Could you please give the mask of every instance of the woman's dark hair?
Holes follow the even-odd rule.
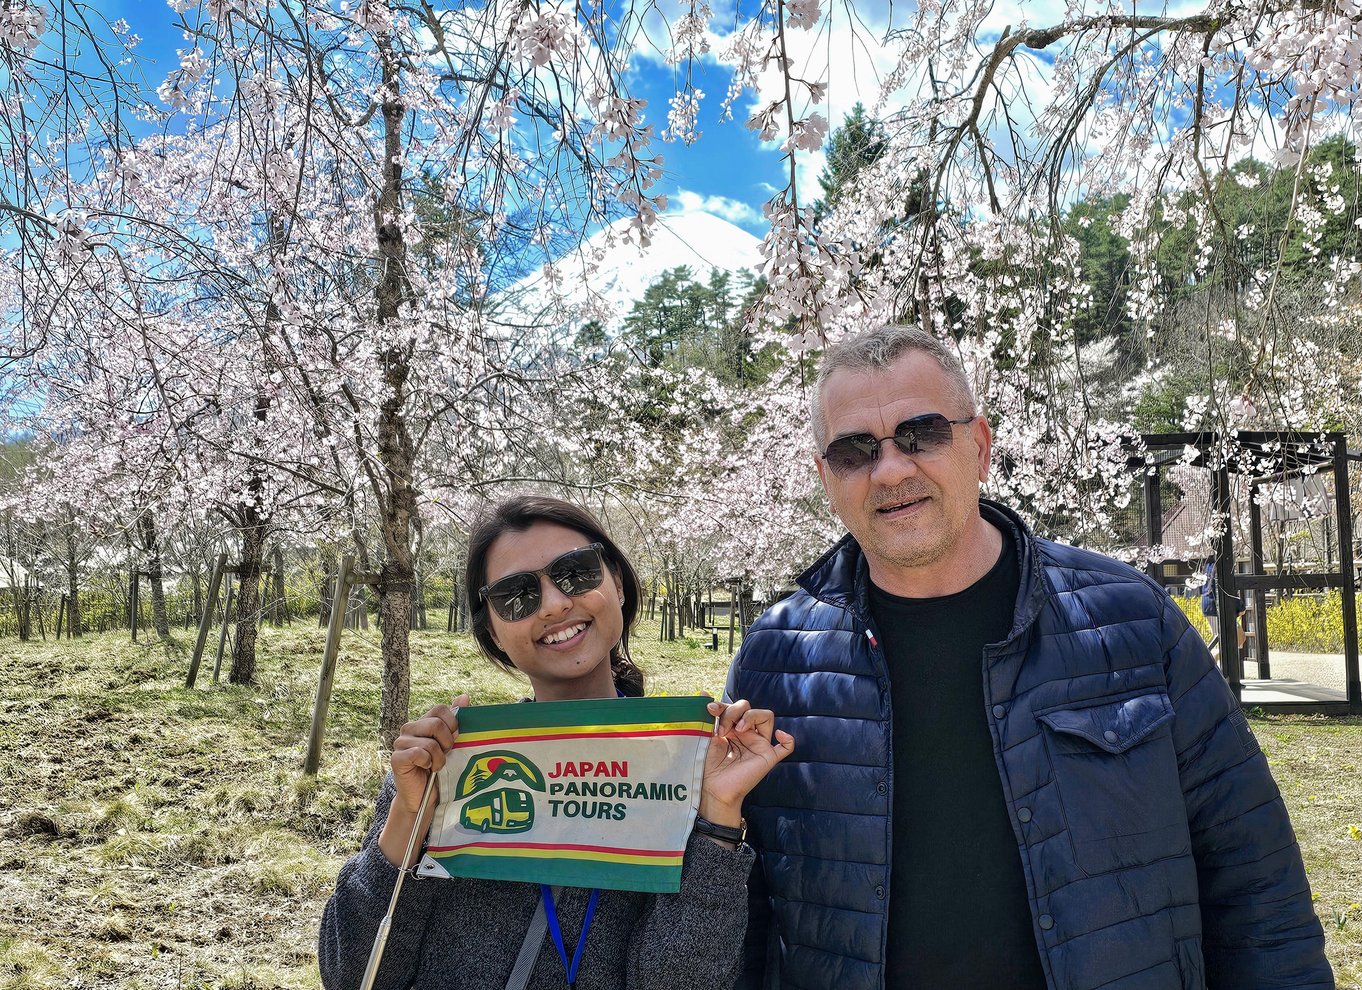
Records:
[[[509,497],[491,506],[478,517],[471,529],[465,574],[465,590],[473,636],[483,653],[509,670],[516,670],[509,656],[496,645],[491,634],[488,607],[478,591],[487,584],[487,557],[492,544],[505,532],[523,532],[536,522],[554,523],[580,532],[591,542],[601,543],[606,564],[620,582],[623,595],[623,632],[620,642],[610,650],[611,668],[616,688],[626,696],[641,697],[644,693],[644,674],[633,662],[629,649],[629,636],[637,615],[641,598],[641,585],[636,572],[598,520],[587,511],[571,503],[549,496],[525,494]]]

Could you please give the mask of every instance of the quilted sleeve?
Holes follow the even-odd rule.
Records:
[[[769,902],[767,897],[763,864],[759,854],[747,883],[748,919],[736,983],[735,990],[758,990],[766,985],[767,947],[771,923]],[[742,695],[738,684],[741,658],[745,655],[741,646],[730,668],[722,700],[726,705]]]
[[[1299,848],[1277,786],[1241,709],[1198,634],[1162,589],[1164,660],[1175,712],[1174,735],[1198,878],[1208,990],[1333,990],[1335,983],[1324,953],[1323,931],[1314,911]]]

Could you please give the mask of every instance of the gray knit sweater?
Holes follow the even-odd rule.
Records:
[[[733,986],[747,922],[746,881],[755,856],[748,846],[733,851],[693,834],[687,846],[680,892],[662,895],[602,890],[577,975],[576,990],[672,990],[687,986],[726,988]],[[504,990],[540,895],[537,884],[472,879],[421,880],[413,876],[404,883],[374,990]],[[378,848],[377,840],[395,793],[390,776],[380,793],[375,820],[358,853],[343,866],[323,916],[319,940],[319,965],[326,990],[352,990],[360,984],[378,926],[386,910],[398,873]],[[565,946],[570,958],[582,927],[589,890],[564,887],[556,901]],[[527,986],[533,990],[563,990],[567,975],[552,940],[546,936]]]

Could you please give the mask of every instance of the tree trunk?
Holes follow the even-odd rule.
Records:
[[[457,579],[455,585],[457,598],[456,613],[457,617],[456,624],[456,631],[466,631],[470,630],[469,595],[468,590],[462,586],[462,579]],[[459,574],[463,574],[462,566]]]
[[[19,581],[16,568],[12,568],[11,564],[18,565],[17,545],[14,532],[12,515],[7,512],[5,517],[6,559],[3,570],[10,586],[15,604],[17,629],[20,640],[25,641],[29,638],[27,597],[26,588],[20,586],[26,584],[27,579]]]
[[[68,635],[72,637],[81,637],[83,632],[79,599],[79,572],[76,547],[74,519],[68,513],[68,521],[65,527],[65,545],[66,553],[64,562],[68,581]]]
[[[337,556],[334,550],[328,546],[320,551],[321,572],[319,586],[319,627],[326,628],[329,622],[334,599],[336,578],[339,568]]]
[[[270,617],[274,627],[282,627],[288,618],[285,595],[283,555],[281,548],[275,546],[272,556],[272,563],[270,605]]]
[[[168,618],[164,591],[163,570],[159,538],[151,511],[144,511],[138,521],[143,548],[146,554],[147,576],[151,590],[153,625],[158,637],[166,640],[169,636]]]
[[[377,451],[381,469],[375,479],[386,558],[380,571],[379,608],[384,666],[380,712],[380,733],[384,746],[390,749],[409,713],[410,689],[410,647],[409,626],[415,570],[412,527],[416,511],[416,497],[412,484],[415,449],[405,416],[411,350],[400,342],[384,348],[380,356],[386,387],[377,422]],[[397,327],[405,294],[410,291],[405,270],[405,243],[400,223],[403,150],[402,127],[405,108],[400,95],[399,63],[390,35],[378,35],[376,40],[383,76],[382,103],[384,150],[381,187],[374,211],[381,272],[376,289],[377,315],[384,338],[393,339],[388,333]]]
[[[237,589],[235,605],[235,634],[229,683],[246,686],[253,683],[256,663],[256,645],[260,604],[260,579],[267,525],[253,508],[248,508],[243,514],[247,524],[241,527],[242,539],[241,557],[237,565]]]
[[[27,588],[19,586],[19,582],[15,581],[12,588],[16,610],[17,629],[20,641],[26,641],[30,638],[29,619],[29,608]],[[27,577],[24,581],[26,586]]]

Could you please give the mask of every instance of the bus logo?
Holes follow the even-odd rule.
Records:
[[[530,830],[534,821],[534,801],[531,793],[519,787],[503,786],[514,783],[543,792],[545,788],[544,776],[535,765],[520,754],[505,750],[484,753],[470,761],[458,780],[455,797],[460,800],[468,799],[461,809],[459,821],[463,828],[484,833],[516,833]]]

